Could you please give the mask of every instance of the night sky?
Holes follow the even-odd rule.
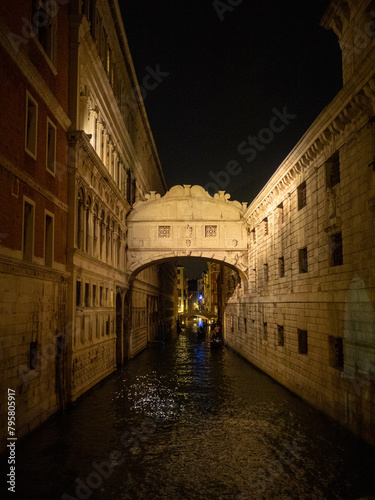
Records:
[[[231,194],[231,199],[250,202],[256,195],[311,124],[342,87],[340,51],[336,36],[318,25],[329,2],[325,0],[296,1],[262,0],[229,0],[234,6],[224,12],[223,7],[229,1],[191,0],[120,0],[125,28],[140,86],[147,75],[156,71],[157,77],[146,79],[144,101],[168,186],[179,184],[199,184],[208,188],[212,195],[215,185]],[[282,114],[284,109],[290,117],[283,128],[280,119],[275,122],[280,130],[271,136],[266,133],[259,142],[259,133],[270,125],[275,109]],[[257,138],[256,156],[249,152],[248,136]],[[230,161],[236,175],[220,175]]]

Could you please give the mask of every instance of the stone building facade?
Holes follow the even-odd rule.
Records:
[[[165,190],[165,183],[129,52],[117,2],[98,1],[94,2],[71,2],[70,60],[70,112],[72,124],[69,134],[69,205],[68,266],[70,274],[68,301],[68,323],[70,327],[71,357],[67,375],[71,377],[71,396],[73,400],[114,370],[117,364],[137,353],[147,345],[148,335],[155,336],[155,319],[158,309],[157,299],[160,269],[156,268],[142,272],[132,284],[132,292],[128,293],[129,283],[126,253],[126,219],[135,201],[144,199],[144,194],[154,189]],[[124,333],[124,324],[128,319],[130,310],[132,318]],[[131,95],[136,95],[136,100],[125,99]],[[152,329],[147,333],[150,320]],[[131,301],[130,308],[126,301]],[[151,321],[149,315],[155,318]]]
[[[175,296],[176,268],[174,263],[154,265],[137,273],[129,272],[127,260],[127,217],[136,201],[144,199],[144,194],[155,189],[164,194],[166,186],[130,55],[117,1],[64,0],[47,3],[21,0],[10,7],[4,4],[0,8],[0,52],[2,72],[0,83],[2,109],[0,155],[0,173],[2,186],[0,252],[1,280],[0,345],[2,395],[8,386],[16,391],[17,409],[17,436],[21,437],[57,410],[74,400],[112,372],[126,359],[135,355],[157,337],[158,329],[169,335],[176,323]],[[5,398],[1,398],[1,447],[5,442]]]
[[[351,2],[338,0],[332,2],[322,21],[323,26],[336,30],[343,53],[344,87],[319,116],[249,207],[244,216],[248,229],[248,289],[236,281],[236,273],[227,273],[226,284],[228,301],[225,311],[225,341],[248,360],[295,393],[368,441],[375,443],[375,277],[374,273],[375,241],[375,73],[374,2],[365,1]],[[357,34],[369,32],[365,43],[358,43]]]

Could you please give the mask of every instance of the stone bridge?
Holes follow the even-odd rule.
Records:
[[[248,267],[247,250],[247,227],[243,219],[248,204],[235,201],[229,201],[230,195],[222,191],[212,196],[200,186],[183,185],[173,187],[163,196],[154,192],[146,195],[146,201],[138,201],[129,215],[127,220],[128,230],[128,269],[133,276],[144,268],[151,264],[182,257],[198,257],[224,263],[237,270],[246,286],[247,282],[246,273]]]

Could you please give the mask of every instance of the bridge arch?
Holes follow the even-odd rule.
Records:
[[[247,226],[243,218],[248,204],[230,200],[230,195],[222,191],[212,196],[201,186],[173,186],[163,197],[155,192],[148,194],[145,201],[139,200],[134,206],[127,219],[128,233],[128,241],[127,260],[129,272],[133,276],[150,265],[173,259],[184,257],[196,257],[225,264],[237,270],[245,287],[247,287],[248,254],[247,249]]]

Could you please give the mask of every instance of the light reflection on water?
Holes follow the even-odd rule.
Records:
[[[98,487],[88,488],[91,492],[87,498],[102,500],[153,499],[325,499],[353,499],[375,492],[373,476],[375,462],[374,451],[362,445],[330,421],[225,348],[213,352],[207,341],[198,340],[195,333],[187,332],[180,335],[175,344],[160,346],[144,352],[85,396],[63,417],[54,418],[18,446],[18,486],[22,499],[60,499],[64,492],[77,499],[75,479],[79,476],[87,488],[87,477],[96,470],[92,464],[110,463],[111,471]],[[115,450],[121,459],[110,454]]]

